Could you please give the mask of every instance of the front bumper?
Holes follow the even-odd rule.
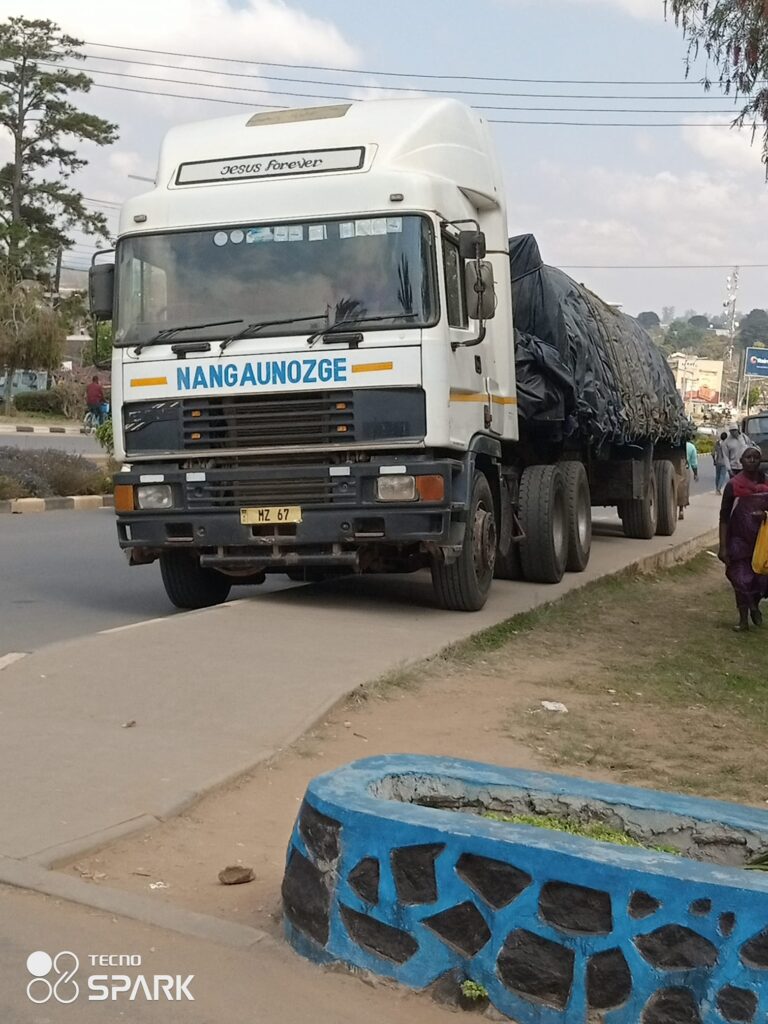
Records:
[[[361,552],[426,544],[455,549],[463,540],[466,508],[459,480],[465,466],[458,460],[384,456],[367,462],[344,465],[258,465],[244,467],[190,470],[152,464],[150,474],[138,468],[116,475],[114,484],[135,486],[148,482],[162,482],[173,487],[173,509],[121,511],[117,512],[118,543],[138,562],[152,561],[162,551],[188,549],[200,555],[202,564],[231,570],[278,569],[293,565],[361,567]],[[379,476],[392,472],[443,477],[444,497],[441,501],[382,502],[375,499],[375,484]],[[298,524],[242,525],[240,509],[272,506],[301,507],[303,519]]]

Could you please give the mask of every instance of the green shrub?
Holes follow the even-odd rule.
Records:
[[[63,415],[63,407],[60,395],[54,390],[22,393],[14,397],[14,404],[16,409],[21,412],[33,412]]]
[[[102,494],[110,492],[112,485],[110,479],[96,464],[85,458],[53,449],[28,450],[11,447],[0,447],[0,480],[7,480],[9,490],[12,486],[20,492],[8,497],[41,497]]]
[[[716,438],[712,436],[700,436],[700,435],[695,438],[695,444],[698,454],[709,454],[713,452],[716,440]]]
[[[102,423],[95,431],[95,437],[110,457],[114,454],[113,420],[109,418]]]

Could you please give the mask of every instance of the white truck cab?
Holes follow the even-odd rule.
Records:
[[[125,465],[115,481],[119,541],[135,565],[159,559],[170,599],[184,608],[224,601],[233,582],[260,582],[268,571],[309,579],[341,571],[401,571],[431,566],[440,604],[469,611],[483,605],[489,589],[501,534],[506,549],[515,531],[511,503],[499,504],[516,486],[506,449],[518,439],[506,212],[500,171],[486,122],[450,98],[363,102],[204,121],[171,129],[162,145],[155,187],[123,205],[114,264],[91,268],[92,312],[114,320],[113,395],[116,457]]]

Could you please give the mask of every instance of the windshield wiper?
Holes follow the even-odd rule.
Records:
[[[288,325],[294,323],[301,323],[306,321],[323,319],[328,320],[328,315],[326,311],[318,315],[299,317],[293,317],[270,321],[255,322],[247,325],[240,331],[223,340],[220,346],[219,355],[221,355],[231,343],[237,340],[255,335],[259,331],[268,327]]]
[[[153,336],[147,340],[136,345],[135,351],[138,355],[144,348],[166,340],[181,332],[192,330],[231,325],[243,322],[243,318],[237,318],[224,321],[211,322],[182,325],[164,329],[158,332]],[[122,347],[131,347],[128,345]]]
[[[307,339],[307,343],[308,347],[313,347],[320,338],[324,338],[329,334],[340,332],[350,325],[359,325],[371,322],[376,322],[395,319],[411,319],[420,315],[416,313],[394,313],[392,314],[369,316],[363,316],[341,320],[321,330],[310,335]]]

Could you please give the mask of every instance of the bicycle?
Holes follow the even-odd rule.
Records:
[[[83,433],[87,435],[94,433],[101,423],[101,419],[99,415],[87,409],[83,419],[82,428]]]

